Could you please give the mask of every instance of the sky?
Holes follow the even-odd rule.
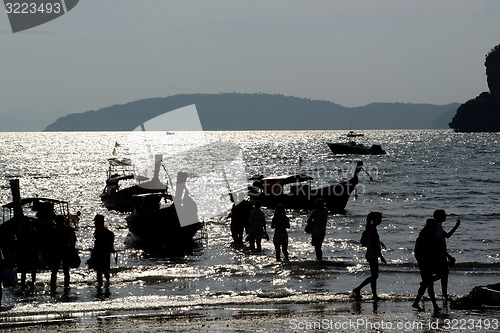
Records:
[[[374,102],[392,102],[446,104],[454,102],[462,103],[487,90],[484,62],[485,55],[500,42],[500,0],[343,0],[81,0],[75,8],[59,18],[42,25],[22,32],[12,33],[7,14],[0,10],[0,131],[40,131],[61,116],[152,97],[165,97],[177,94],[230,92],[279,94],[330,101],[349,107],[365,105]]]

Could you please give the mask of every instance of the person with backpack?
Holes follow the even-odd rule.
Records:
[[[382,213],[378,212],[370,212],[366,218],[365,230],[363,232],[360,243],[367,248],[366,251],[365,257],[369,264],[370,268],[370,276],[363,281],[360,285],[352,290],[352,296],[356,299],[361,299],[361,289],[365,286],[369,284],[371,285],[371,289],[374,301],[380,300],[377,294],[377,281],[379,273],[379,264],[378,259],[381,259],[382,263],[386,264],[386,261],[382,254],[382,249],[386,249],[386,247],[380,240],[377,230],[377,226],[381,224],[382,218]]]

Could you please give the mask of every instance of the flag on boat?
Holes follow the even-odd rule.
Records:
[[[112,153],[113,156],[116,156],[117,155],[117,151],[116,148],[120,147],[120,145],[116,140],[115,143]]]

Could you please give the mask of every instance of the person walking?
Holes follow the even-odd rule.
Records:
[[[28,289],[32,293],[35,289],[36,276],[39,260],[39,252],[40,248],[38,234],[37,230],[34,228],[32,220],[27,217],[23,222],[22,227],[18,230],[17,237],[17,242],[19,251],[19,267],[21,274],[21,289],[23,292],[27,290],[26,281],[27,273],[31,273],[31,283]]]
[[[436,230],[436,234],[439,239],[442,249],[443,253],[445,254],[446,260],[442,261],[441,270],[440,274],[441,282],[442,293],[445,300],[449,300],[448,290],[448,286],[449,266],[453,266],[455,263],[455,258],[448,254],[447,248],[446,239],[451,237],[455,232],[460,225],[461,221],[458,217],[454,227],[447,233],[443,228],[442,223],[446,221],[446,213],[444,209],[436,209],[433,214],[433,218],[437,223]]]
[[[439,307],[436,301],[434,287],[434,281],[440,278],[441,267],[446,260],[446,255],[441,245],[441,242],[436,233],[438,222],[434,219],[428,219],[424,227],[419,234],[416,240],[414,252],[421,276],[420,286],[417,292],[417,295],[412,305],[413,308],[418,311],[423,311],[419,304],[424,294],[426,289],[433,306],[434,311],[434,315],[439,315],[441,309]]]
[[[111,253],[116,253],[114,246],[114,233],[105,227],[105,219],[103,215],[97,214],[93,219],[95,228],[94,237],[95,238],[94,245],[91,255],[93,263],[93,268],[96,272],[97,278],[98,288],[101,288],[103,284],[103,275],[106,281],[104,286],[108,289],[110,281],[110,261]]]
[[[52,234],[51,259],[51,271],[50,292],[55,294],[56,289],[57,274],[62,263],[64,278],[64,291],[68,293],[70,286],[69,288],[70,281],[69,264],[70,256],[75,249],[75,245],[77,240],[74,230],[68,225],[66,219],[61,215],[57,215],[55,218],[56,225],[53,229]]]
[[[371,285],[371,289],[374,301],[378,301],[379,299],[377,292],[377,281],[379,274],[379,263],[378,259],[380,258],[382,263],[386,264],[386,261],[382,254],[382,248],[386,250],[386,246],[381,241],[376,227],[381,224],[382,218],[382,213],[378,212],[370,212],[366,218],[365,230],[364,234],[367,236],[366,243],[367,248],[365,257],[369,264],[370,270],[370,276],[363,281],[360,285],[352,290],[352,295],[357,299],[361,299],[361,289],[365,286],[369,284]]]
[[[322,246],[326,233],[326,228],[328,216],[328,212],[322,199],[318,199],[315,203],[315,209],[311,213],[307,221],[307,225],[312,225],[311,238],[311,243],[314,247],[317,261],[322,261],[323,257]]]
[[[254,209],[250,212],[249,219],[249,238],[250,248],[252,251],[256,251],[260,252],[262,250],[261,245],[261,241],[266,231],[266,223],[265,216],[261,209],[261,202],[257,201],[254,204]]]
[[[273,240],[276,252],[276,257],[277,261],[281,261],[281,249],[283,252],[285,261],[289,261],[288,244],[288,235],[287,231],[290,227],[289,219],[286,215],[286,211],[284,205],[278,204],[275,209],[274,215],[272,219],[271,228],[275,229]]]

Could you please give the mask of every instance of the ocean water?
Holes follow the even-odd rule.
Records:
[[[388,155],[374,156],[333,156],[326,143],[345,139],[345,131],[258,131],[236,132],[141,132],[0,133],[0,204],[11,202],[9,179],[20,179],[21,196],[44,196],[69,201],[71,210],[83,213],[77,234],[82,260],[81,268],[71,270],[71,292],[65,295],[61,292],[54,297],[48,293],[49,272],[39,272],[35,294],[22,295],[16,287],[5,288],[2,305],[8,309],[1,322],[30,322],[100,313],[115,310],[137,312],[163,308],[194,308],[209,305],[225,307],[252,304],[309,303],[333,301],[347,301],[350,290],[368,276],[369,272],[359,240],[368,211],[382,211],[384,218],[379,230],[380,238],[388,247],[384,254],[388,264],[381,267],[378,289],[383,299],[410,300],[416,292],[420,278],[413,254],[414,241],[425,222],[436,208],[444,208],[449,214],[443,229],[450,230],[459,216],[463,224],[447,242],[449,251],[457,260],[456,267],[451,270],[449,292],[457,296],[467,294],[473,286],[499,282],[500,248],[498,225],[500,218],[500,133],[472,134],[456,133],[446,130],[367,131],[357,141],[368,145],[380,143]],[[251,254],[231,246],[228,214],[231,207],[227,191],[247,186],[246,178],[259,173],[268,175],[295,172],[299,170],[299,155],[303,160],[302,171],[314,177],[314,186],[350,178],[357,160],[362,160],[373,181],[361,173],[357,196],[349,201],[346,214],[330,216],[323,250],[326,263],[317,264],[309,236],[303,232],[308,212],[287,211],[292,223],[289,235],[290,263],[276,263],[272,241],[263,241],[263,253]],[[128,236],[125,214],[107,211],[101,204],[99,196],[105,184],[107,163],[116,142],[118,156],[131,157],[140,171],[151,172],[149,165],[154,154],[162,154],[166,171],[165,180],[175,187],[175,173],[182,169],[189,173],[187,187],[198,204],[200,217],[205,223],[206,237],[194,251],[179,257],[160,256],[137,247]],[[93,243],[92,217],[97,213],[105,214],[107,226],[116,234],[115,246],[119,253],[117,265],[113,264],[110,293],[102,295],[96,291],[94,274],[84,264]],[[269,223],[273,211],[266,210]]]

